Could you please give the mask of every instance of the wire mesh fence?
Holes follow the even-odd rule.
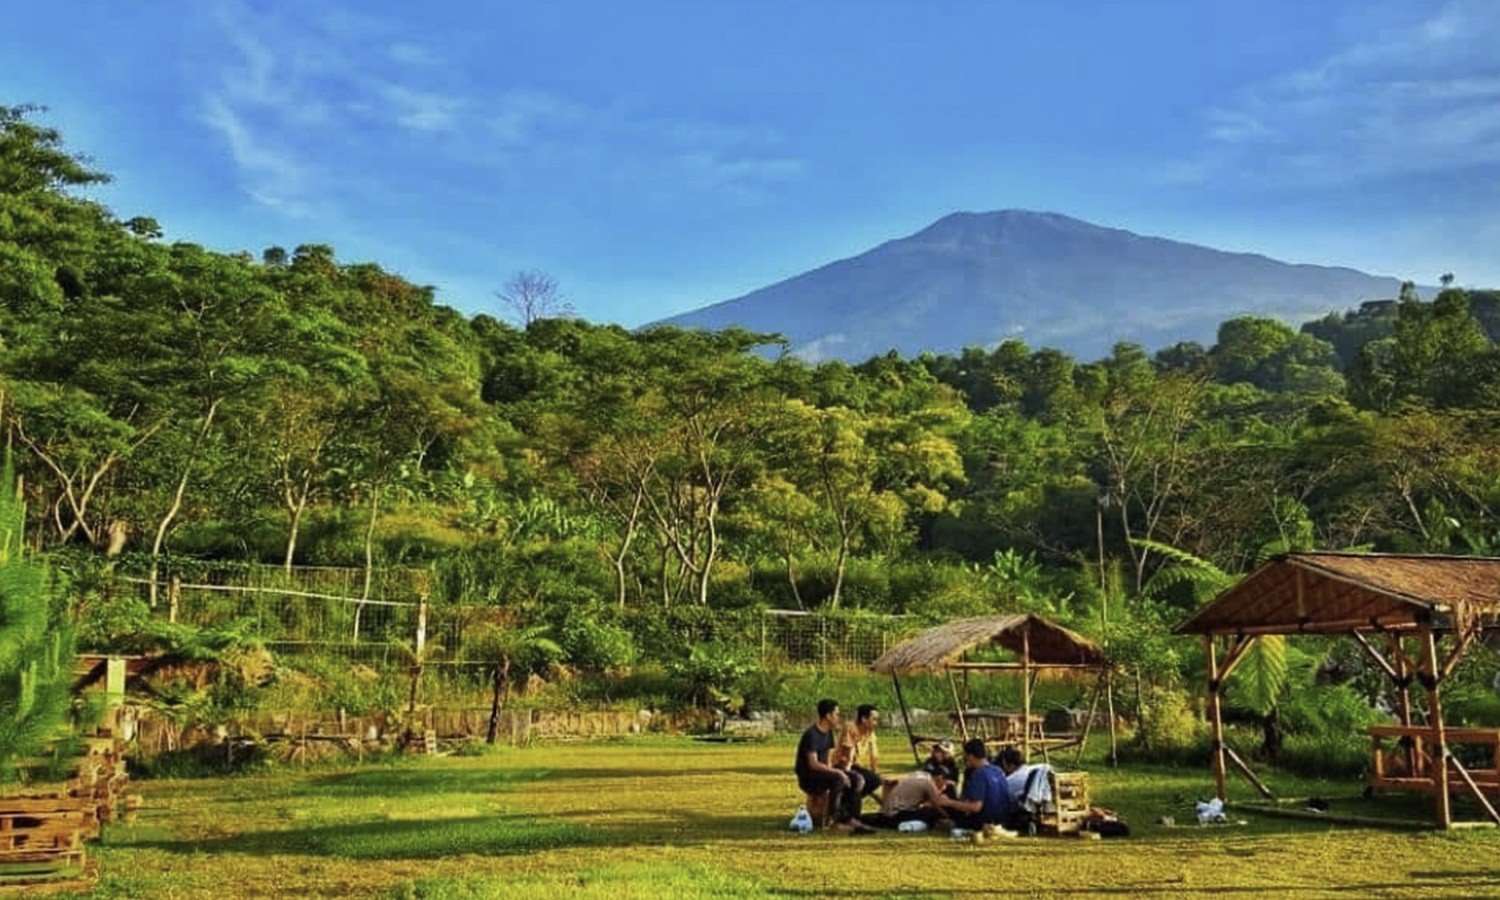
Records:
[[[362,568],[295,567],[171,560],[160,567],[154,585],[147,573],[129,569],[111,578],[110,592],[131,592],[151,605],[153,614],[180,623],[209,628],[235,627],[264,642],[275,652],[291,655],[319,655],[379,666],[397,665],[409,657],[407,648],[435,644],[443,649],[436,655],[450,664],[466,664],[465,643],[478,625],[500,618],[496,607],[429,599],[430,571],[421,569],[380,569],[370,573],[368,591]],[[767,664],[811,664],[834,667],[866,666],[920,625],[914,618],[856,611],[720,610],[690,605],[670,608],[632,608],[619,617],[645,655],[665,657],[676,649],[713,641],[756,650]]]

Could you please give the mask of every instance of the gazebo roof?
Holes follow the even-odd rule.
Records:
[[[940,671],[970,650],[993,643],[1020,654],[1023,647],[1023,634],[1029,628],[1028,642],[1030,662],[1033,666],[1102,666],[1106,664],[1102,650],[1094,642],[1054,622],[1031,613],[960,619],[929,629],[892,648],[872,664],[871,670],[884,674],[920,671]]]
[[[1175,630],[1184,634],[1257,634],[1339,632],[1369,629],[1410,629],[1424,622],[1500,613],[1500,559],[1487,557],[1309,552],[1285,554],[1264,564],[1199,611]]]

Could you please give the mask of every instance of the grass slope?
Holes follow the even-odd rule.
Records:
[[[539,746],[488,755],[336,770],[291,771],[235,779],[142,782],[148,808],[136,823],[111,827],[98,854],[101,875],[92,897],[355,896],[437,898],[556,896],[608,897],[1046,895],[1195,896],[1261,894],[1350,897],[1500,894],[1500,833],[1416,834],[1254,818],[1244,827],[1167,829],[1153,824],[1164,813],[1189,822],[1191,801],[1210,784],[1206,772],[1136,767],[1113,772],[1094,765],[1096,802],[1117,808],[1130,822],[1137,836],[1112,843],[1037,838],[975,847],[933,835],[854,838],[825,834],[801,837],[782,831],[799,798],[789,777],[791,743],[722,746],[671,739],[643,739],[627,742]],[[1282,780],[1276,786],[1291,791],[1349,796],[1358,785]],[[1398,800],[1381,803],[1393,814],[1412,814],[1411,804]],[[887,753],[901,745],[892,733]]]

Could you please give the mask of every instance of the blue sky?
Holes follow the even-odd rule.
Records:
[[[72,143],[117,178],[98,194],[121,215],[154,214],[169,234],[227,250],[325,241],[347,260],[375,260],[439,291],[440,300],[470,312],[493,310],[492,290],[522,266],[552,271],[583,316],[633,325],[730,297],[915,230],[955,209],[1044,208],[1119,227],[1296,261],[1341,264],[1430,282],[1449,269],[1466,285],[1500,284],[1500,2],[1220,2],[1050,3],[864,2],[347,3],[110,3],[19,3],[0,32],[0,103],[41,102]]]

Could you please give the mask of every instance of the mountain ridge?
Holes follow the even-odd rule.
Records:
[[[1154,349],[1183,339],[1210,343],[1220,321],[1252,313],[1299,321],[1397,294],[1401,281],[1347,267],[1285,262],[1257,253],[1224,250],[1092,223],[1056,212],[1008,209],[985,212],[955,211],[922,228],[751,292],[652,323],[715,329],[733,325],[786,335],[793,352],[811,360],[834,358],[856,361],[894,349],[905,354],[955,351],[966,346],[989,346],[1012,336],[1089,358],[1103,354],[1117,340],[1133,340]]]

